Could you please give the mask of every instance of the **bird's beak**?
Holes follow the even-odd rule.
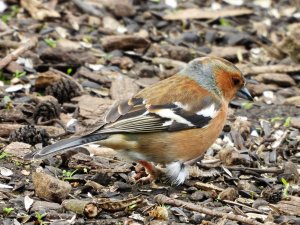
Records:
[[[251,101],[253,101],[253,98],[250,93],[246,87],[242,87],[237,93],[237,96],[244,99]]]

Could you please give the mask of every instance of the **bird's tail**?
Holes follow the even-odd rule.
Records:
[[[104,134],[94,133],[95,134],[91,134],[84,136],[78,137],[74,137],[56,142],[57,143],[48,146],[35,152],[29,154],[24,157],[26,159],[40,159],[55,155],[72,149],[72,148],[80,146],[89,143],[96,142],[100,140],[106,139],[108,135]]]

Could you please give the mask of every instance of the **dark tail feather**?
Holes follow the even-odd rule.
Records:
[[[95,142],[101,140],[106,139],[108,135],[96,133],[97,134],[91,134],[86,136],[78,137],[74,137],[67,139],[59,141],[54,144],[47,146],[44,148],[35,152],[29,154],[24,157],[24,159],[39,159],[55,155],[72,149],[72,148],[80,146],[89,143]]]

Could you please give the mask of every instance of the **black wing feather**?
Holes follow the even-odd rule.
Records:
[[[170,103],[158,105],[145,104],[145,101],[141,98],[134,98],[128,101],[123,102],[119,105],[115,105],[107,115],[106,120],[109,121],[114,121],[109,123],[102,129],[98,132],[105,133],[116,133],[120,132],[129,133],[141,133],[165,131],[176,131],[194,128],[201,128],[207,126],[214,116],[215,115],[206,115],[196,114],[201,110],[214,104],[216,110],[220,110],[220,103],[211,98],[210,101],[206,101],[205,104],[199,104],[199,108],[189,111],[181,107],[181,104]],[[162,110],[168,111],[171,117],[165,117],[160,114],[161,109]],[[176,117],[180,120],[172,119],[172,115]],[[129,111],[125,113],[124,109]],[[121,105],[122,110],[119,109]]]

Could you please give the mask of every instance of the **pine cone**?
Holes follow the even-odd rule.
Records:
[[[50,121],[48,120],[59,118],[60,114],[60,106],[57,101],[46,101],[42,102],[37,105],[35,110],[33,114],[33,118],[36,124],[39,120],[39,122]]]
[[[27,125],[27,126],[22,127],[12,132],[11,133],[9,137],[9,141],[12,142],[16,141],[21,142],[27,143],[33,145],[37,144],[38,143],[42,143],[44,147],[45,146],[48,145],[50,137],[46,130],[44,129],[38,129],[31,125]]]
[[[76,83],[68,79],[65,79],[63,78],[59,80],[46,88],[45,93],[47,95],[51,95],[55,97],[58,101],[60,103],[69,102],[72,98],[80,95],[80,90]]]
[[[278,202],[282,199],[282,190],[278,190],[274,188],[268,187],[266,187],[262,192],[261,194],[262,198],[269,202],[270,203],[274,204]]]

